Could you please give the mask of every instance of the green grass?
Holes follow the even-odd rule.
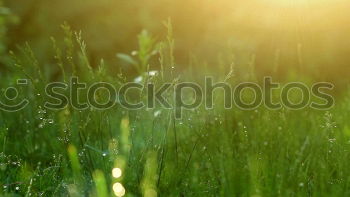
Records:
[[[110,110],[100,111],[93,109],[79,111],[69,107],[60,111],[43,110],[43,105],[46,98],[42,98],[45,82],[57,80],[64,81],[73,74],[89,84],[103,80],[111,83],[118,87],[133,78],[117,70],[113,65],[106,65],[102,59],[98,66],[90,64],[85,44],[80,33],[76,34],[77,39],[66,24],[65,28],[65,37],[63,41],[54,41],[53,58],[55,64],[37,61],[28,44],[13,54],[13,60],[8,66],[10,71],[1,79],[3,88],[15,84],[17,78],[31,78],[31,87],[21,88],[21,95],[30,99],[32,105],[21,111],[12,113],[0,112],[0,196],[113,196],[113,184],[120,183],[126,190],[125,196],[245,196],[250,197],[279,196],[283,197],[292,196],[350,196],[350,165],[348,164],[350,147],[349,103],[348,99],[339,99],[335,108],[327,112],[310,109],[295,111],[284,109],[273,111],[262,108],[250,111],[235,109],[223,110],[222,95],[217,95],[215,108],[211,110],[199,109],[185,112],[182,120],[175,120],[173,110],[160,109],[130,111],[118,106]],[[232,73],[229,67],[233,62],[224,58],[217,63],[221,66],[211,70],[193,58],[190,69],[184,73],[176,69],[176,60],[173,54],[174,44],[169,20],[167,26],[170,32],[164,42],[157,42],[144,31],[139,37],[139,53],[135,56],[124,54],[117,55],[123,63],[134,68],[140,76],[152,66],[160,70],[160,75],[145,79],[159,85],[165,82],[172,82],[176,84],[178,80],[201,80],[201,76],[211,73],[219,80],[235,84],[247,78]],[[122,169],[122,177],[112,177],[112,168]],[[145,99],[142,95],[136,99]]]

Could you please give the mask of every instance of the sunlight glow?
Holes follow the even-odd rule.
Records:
[[[340,1],[338,0],[263,0],[265,3],[272,4],[279,6],[307,6],[320,5],[330,3],[334,3],[336,1]]]
[[[238,25],[242,27],[242,32],[254,35],[273,34],[282,35],[279,37],[286,37],[285,41],[289,41],[294,36],[308,36],[307,33],[315,32],[316,33],[329,29],[336,29],[338,24],[345,24],[346,12],[342,11],[346,9],[347,2],[344,0],[254,0],[250,1],[240,1],[236,5],[228,3],[217,11],[225,10],[228,13],[230,13],[229,17],[235,25]]]

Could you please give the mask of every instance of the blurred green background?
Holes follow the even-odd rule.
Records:
[[[269,75],[284,79],[290,74],[310,76],[319,80],[326,80],[341,84],[346,84],[349,69],[350,55],[350,42],[348,38],[350,27],[348,23],[350,2],[340,0],[323,0],[319,1],[309,0],[292,1],[288,0],[254,0],[250,1],[238,0],[165,0],[142,1],[138,0],[41,0],[9,0],[4,2],[4,6],[9,8],[13,17],[7,27],[6,42],[9,49],[13,50],[18,45],[27,42],[31,45],[40,62],[49,62],[47,66],[54,61],[51,54],[52,50],[51,36],[58,38],[63,36],[60,25],[66,22],[75,30],[81,30],[88,46],[88,53],[93,65],[97,65],[101,57],[118,70],[119,63],[115,53],[129,53],[137,47],[137,41],[136,36],[144,29],[148,30],[157,40],[163,38],[166,32],[162,22],[171,18],[174,27],[175,47],[175,54],[179,68],[186,69],[191,56],[195,55],[199,61],[215,69],[219,57],[229,55],[238,67],[244,72],[244,68],[254,60],[254,70],[258,76]]]
[[[251,197],[276,196],[350,196],[350,168],[348,164],[350,157],[350,93],[344,89],[349,83],[350,44],[348,38],[350,27],[348,23],[350,2],[346,0],[151,0],[0,0],[0,89],[3,93],[16,84],[18,79],[29,78],[32,86],[21,86],[19,97],[29,99],[32,103],[24,110],[13,113],[0,111],[0,196],[105,196],[109,194],[126,192],[126,196],[196,196],[247,196]],[[78,110],[70,106],[60,111],[44,110],[46,82],[65,80],[72,75],[89,84],[102,80],[113,84],[117,88],[138,77],[144,77],[142,82],[153,82],[157,85],[170,81],[174,85],[183,80],[203,81],[203,75],[213,75],[216,81],[224,80],[234,84],[268,75],[282,84],[294,80],[311,84],[317,81],[329,81],[335,83],[339,93],[347,95],[337,100],[335,107],[326,112],[309,108],[295,111],[284,108],[276,111],[264,108],[248,111],[233,109],[224,109],[223,94],[217,94],[214,110],[201,108],[185,111],[183,119],[176,120],[171,109],[158,108],[137,110],[128,110],[118,106],[112,109],[100,111],[93,108]],[[147,92],[142,91],[140,95],[130,94],[132,101],[145,100]],[[111,177],[114,168],[120,168],[123,177]],[[149,64],[151,70],[159,70],[160,75],[145,73]],[[113,187],[117,182],[124,185],[124,191]],[[69,27],[74,31],[81,31],[83,39],[73,34]],[[106,94],[100,93],[97,100],[103,100]],[[81,101],[85,101],[87,94],[81,93]],[[173,43],[171,25],[174,35],[175,45],[173,54]],[[167,94],[167,98],[173,98],[173,94]]]

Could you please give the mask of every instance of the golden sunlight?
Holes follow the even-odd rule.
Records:
[[[279,6],[292,6],[290,7],[297,6],[316,6],[324,4],[333,4],[341,1],[343,0],[263,0],[265,3],[272,4]]]
[[[344,0],[254,0],[250,1],[242,2],[237,6],[232,6],[224,8],[230,15],[232,22],[246,28],[250,27],[249,33],[269,32],[271,33],[277,31],[296,31],[309,29],[316,30],[325,26],[328,30],[330,27],[328,21],[332,21],[332,26],[341,22],[344,16],[340,15],[342,12],[340,10],[346,7],[349,3]],[[227,10],[231,9],[231,11]]]

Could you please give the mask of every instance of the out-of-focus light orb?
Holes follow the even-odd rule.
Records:
[[[112,176],[115,178],[120,178],[122,175],[122,170],[119,168],[113,168],[112,172]]]
[[[117,197],[121,197],[124,196],[126,191],[125,190],[125,189],[121,183],[117,182],[118,183],[113,184],[113,189],[114,193]]]

